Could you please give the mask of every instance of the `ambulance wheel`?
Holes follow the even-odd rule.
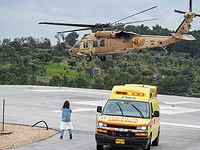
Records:
[[[98,145],[97,143],[97,150],[103,150],[103,145]]]
[[[158,146],[159,142],[159,133],[161,132],[158,132],[158,134],[156,138],[152,143],[153,146]]]
[[[86,57],[86,59],[88,62],[91,61],[92,57],[91,59],[91,55],[88,54]]]

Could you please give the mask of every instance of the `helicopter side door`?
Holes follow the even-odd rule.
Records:
[[[89,40],[85,41],[81,41],[80,48],[79,52],[83,53],[87,55],[87,54],[92,55],[90,54],[94,53],[95,49],[93,47],[93,41],[92,40]]]
[[[107,39],[107,46],[108,52],[116,51],[115,50],[116,40],[114,39]]]
[[[102,39],[100,40],[94,40],[93,43],[93,48],[95,48],[95,53],[99,54],[97,53],[103,53],[107,52],[106,41],[106,39]]]

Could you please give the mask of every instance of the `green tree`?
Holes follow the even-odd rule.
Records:
[[[94,65],[92,64],[88,64],[90,65],[85,66],[85,68],[84,68],[87,74],[88,73],[92,79],[93,74],[92,69],[93,71]]]
[[[128,63],[125,61],[124,61],[120,64],[119,65],[119,66],[121,70],[121,71],[126,72],[126,71],[128,67]]]
[[[178,68],[174,68],[172,69],[171,70],[171,75],[175,76],[179,75],[180,72]]]
[[[72,87],[76,87],[74,80],[73,78],[71,81],[70,79],[67,85],[67,86]]]
[[[195,77],[194,71],[190,68],[183,68],[185,69],[181,70],[180,74],[184,75],[182,76],[186,76],[189,77],[192,81]]]
[[[83,67],[79,65],[79,66],[76,67],[76,70],[79,74],[80,77],[82,70],[83,72]]]
[[[74,60],[70,60],[72,61],[69,61],[68,65],[72,66],[71,67],[72,70],[73,66],[76,66],[76,61]]]
[[[37,64],[31,63],[30,64],[30,69],[32,70],[33,74],[39,69],[39,66]]]
[[[6,74],[1,74],[1,81],[2,83],[0,84],[5,85],[14,85],[18,84],[17,76],[15,74],[8,72],[4,73]]]
[[[29,65],[29,58],[28,57],[24,57],[23,59],[23,63],[25,67],[28,67]]]
[[[145,76],[150,76],[154,73],[150,70],[148,69],[146,69],[142,71],[142,75]]]
[[[171,76],[169,76],[165,78],[160,80],[159,81],[157,85],[159,95],[160,94],[167,94],[178,95],[182,95],[188,91],[189,84],[188,80],[187,80],[182,76],[175,76],[177,77]]]
[[[5,39],[4,37],[2,44],[2,45],[6,45],[10,43],[11,41],[10,37],[9,39]]]
[[[58,63],[58,66],[60,66],[60,64],[59,63],[62,62],[63,58],[56,56],[54,56],[53,61],[54,59],[54,63]]]
[[[36,83],[36,76],[31,76],[30,79],[29,83],[32,85],[35,85]]]
[[[76,87],[80,88],[84,88],[88,87],[89,83],[88,81],[83,78],[79,77],[77,79],[76,77],[74,81],[76,86]]]
[[[0,60],[1,66],[5,65],[7,62],[9,55],[6,53],[0,53]]]
[[[65,40],[68,44],[71,48],[74,44],[75,44],[77,39],[79,36],[76,32],[72,31],[74,32],[69,33],[65,38]]]
[[[53,78],[51,78],[49,82],[49,86],[58,86],[58,84],[61,84],[61,80],[59,76],[55,75],[57,76],[53,76]]]
[[[45,73],[47,69],[46,65],[45,67],[43,63],[41,67],[40,65],[40,69],[41,75],[42,77],[44,73]]]
[[[115,83],[118,85],[122,85],[130,83],[131,75],[127,72],[120,72],[115,78]]]
[[[108,90],[111,90],[112,88],[115,84],[114,80],[112,76],[107,75],[103,77],[103,80],[104,88]]]
[[[18,41],[13,41],[8,44],[10,45],[14,48],[15,48],[16,51],[20,51],[20,50],[22,46]]]
[[[67,86],[68,84],[68,77],[67,77],[64,75],[62,79],[61,87],[62,86]]]
[[[114,68],[109,67],[108,72],[107,70],[108,75],[112,76],[113,78],[116,74],[117,75],[116,67]]]
[[[137,74],[139,72],[136,67],[137,66],[130,66],[127,68],[127,72],[132,75]]]
[[[144,78],[141,74],[137,74],[132,76],[131,76],[129,80],[130,80],[130,83],[139,84],[144,84]]]
[[[53,57],[50,53],[46,52],[44,54],[44,61],[46,65],[48,61],[49,63],[53,58]]]
[[[112,59],[108,59],[108,58],[104,61],[99,61],[98,59],[95,61],[97,65],[98,63],[99,68],[103,69],[107,71],[109,67],[112,68],[114,68],[114,60]]]
[[[20,80],[19,84],[22,85],[27,85],[28,83],[28,75],[24,74],[25,75],[20,76]]]
[[[96,78],[94,81],[93,85],[92,83],[92,88],[95,89],[103,89],[104,87],[103,79],[99,78]]]

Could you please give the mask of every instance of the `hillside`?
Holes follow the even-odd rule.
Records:
[[[195,41],[185,41],[168,46],[167,49],[172,53],[168,55],[160,48],[156,48],[148,50],[144,49],[141,51],[136,51],[127,53],[107,55],[107,59],[104,63],[98,59],[92,59],[92,61],[88,63],[85,59],[85,57],[73,57],[69,56],[67,49],[74,44],[79,35],[74,32],[67,35],[64,40],[58,39],[58,44],[52,47],[49,38],[36,39],[32,37],[21,38],[17,38],[12,41],[9,39],[3,39],[0,46],[0,82],[2,85],[11,84],[13,85],[18,84],[22,85],[26,84],[37,85],[59,86],[57,85],[64,86],[85,88],[106,89],[110,89],[115,85],[119,85],[129,83],[134,83],[154,85],[158,86],[158,94],[167,94],[187,96],[200,97],[200,75],[200,56],[199,49],[200,31],[192,31],[191,34],[198,39]],[[172,32],[157,25],[152,30],[145,26],[141,25],[142,26],[127,26],[123,29],[135,30],[133,31],[140,34],[153,34],[168,35]]]

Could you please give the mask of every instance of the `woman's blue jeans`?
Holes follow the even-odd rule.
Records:
[[[64,134],[64,130],[61,130],[61,136],[65,135]],[[68,129],[69,133],[70,136],[72,133],[71,129]]]

